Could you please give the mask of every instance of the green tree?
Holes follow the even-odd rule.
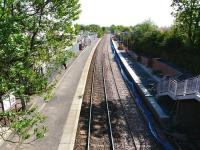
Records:
[[[42,115],[32,110],[26,110],[26,102],[29,98],[30,94],[42,92],[46,91],[48,87],[48,77],[51,70],[52,66],[60,65],[67,53],[65,48],[71,45],[72,41],[76,34],[73,22],[78,18],[80,11],[80,7],[79,0],[0,0],[0,74],[0,99],[6,93],[13,90],[15,96],[20,98],[23,111],[15,112],[1,113],[0,117],[4,117],[9,118],[9,122],[8,126],[15,134],[19,135],[19,144],[33,135],[35,135],[37,139],[43,137],[46,131],[46,127],[39,128],[38,125],[45,119]],[[32,127],[36,128],[32,133],[34,134],[28,134]]]
[[[171,28],[163,33],[164,34],[163,37],[164,35],[164,40],[162,44],[165,44],[163,45],[167,50],[168,48],[168,52],[170,50],[174,50],[182,48],[184,46],[183,39],[183,38],[179,31],[177,31],[175,27],[171,27]]]
[[[148,52],[146,53],[150,54],[152,53],[148,50],[150,49],[154,49],[157,41],[156,41],[160,36],[160,32],[159,34],[158,28],[155,24],[148,20],[149,21],[146,21],[133,27],[132,32],[131,38],[133,45],[133,49],[140,53]]]
[[[181,30],[183,34],[186,33],[186,38],[190,45],[194,46],[199,45],[200,41],[199,39],[200,31],[200,1],[198,0],[173,0],[172,5],[172,6],[174,10],[172,14],[176,17],[176,23],[177,27]]]
[[[46,70],[52,67],[47,67],[59,63],[65,55],[65,47],[70,46],[75,35],[75,29],[72,23],[78,18],[80,11],[80,5],[78,0],[21,0],[23,1],[15,0],[0,0],[0,58],[1,56],[0,65],[0,79],[1,83],[0,90],[0,96],[10,90],[15,91],[15,95],[19,96],[23,103],[27,95],[45,90],[47,86],[47,77]]]
[[[81,29],[81,25],[77,24],[74,25],[76,35],[78,35],[78,33],[79,33]]]
[[[95,24],[90,24],[92,25],[81,25],[81,30],[90,32],[94,32],[98,34],[98,37],[101,37],[104,33],[105,32],[104,28],[100,26]]]
[[[18,112],[12,112],[0,113],[0,117],[6,120],[7,122],[7,127],[5,128],[1,128],[0,135],[0,136],[3,140],[17,144],[17,149],[20,149],[20,146],[24,143],[30,143],[43,137],[47,131],[47,127],[42,124],[45,120],[47,118],[37,111],[36,107],[35,107],[23,112],[22,111]],[[12,133],[17,137],[14,139],[6,139],[5,137],[7,133],[7,131],[12,131]]]

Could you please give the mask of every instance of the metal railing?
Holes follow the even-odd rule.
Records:
[[[192,98],[196,99],[200,92],[200,76],[195,77],[191,78],[181,81],[180,81],[173,79],[162,79],[158,84],[157,90],[157,94],[158,96],[163,95],[168,95],[172,97],[174,99],[186,99],[183,97],[190,95],[191,99],[192,94],[194,97]]]

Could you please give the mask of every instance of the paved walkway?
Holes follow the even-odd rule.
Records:
[[[34,142],[30,145],[23,145],[22,149],[29,150],[57,150],[61,140],[61,138],[63,134],[63,130],[72,102],[75,93],[85,64],[90,53],[95,44],[94,42],[94,44],[84,50],[73,63],[64,74],[60,81],[59,80],[58,85],[55,91],[55,95],[53,99],[50,102],[41,104],[40,106],[40,110],[43,114],[47,116],[48,118],[45,123],[48,127],[48,131],[45,137],[42,139]],[[12,150],[16,149],[14,144],[5,142],[0,148],[0,150]]]

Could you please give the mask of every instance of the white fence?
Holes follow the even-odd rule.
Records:
[[[192,98],[200,100],[199,96],[200,90],[200,76],[198,76],[196,77],[187,79],[183,81],[178,81],[174,79],[162,79],[159,83],[157,89],[157,94],[158,96],[167,95],[171,96],[172,98],[177,100],[182,99]]]

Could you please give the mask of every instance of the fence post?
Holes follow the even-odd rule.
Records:
[[[183,97],[184,96],[185,96],[187,92],[187,86],[188,80],[185,80],[184,87]]]
[[[175,89],[174,94],[176,99],[177,88],[178,86],[178,82],[175,80],[174,79],[175,83]]]
[[[200,76],[197,77],[196,88],[196,92],[199,92],[200,82]]]

